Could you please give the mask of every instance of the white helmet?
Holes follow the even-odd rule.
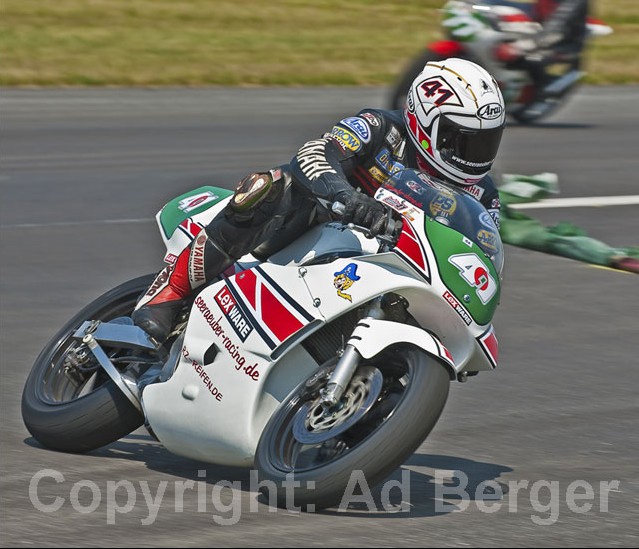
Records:
[[[404,117],[408,132],[417,152],[417,160],[420,167],[440,177],[461,185],[472,185],[477,183],[490,171],[499,147],[506,117],[504,101],[496,80],[484,69],[471,61],[457,58],[451,58],[441,61],[429,62],[413,82],[408,94]]]

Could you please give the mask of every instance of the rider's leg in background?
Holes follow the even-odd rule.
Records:
[[[537,40],[538,48],[543,49],[551,49],[557,53],[566,55],[570,54],[577,55],[583,50],[587,34],[587,20],[589,9],[589,0],[562,0],[554,11],[543,23],[543,28]]]

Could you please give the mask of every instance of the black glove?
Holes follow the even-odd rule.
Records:
[[[386,231],[388,220],[386,208],[380,203],[371,197],[360,192],[354,190],[340,193],[336,196],[336,201],[343,203],[345,207],[342,217],[342,223],[346,224],[351,223],[368,228],[371,236],[382,234]]]

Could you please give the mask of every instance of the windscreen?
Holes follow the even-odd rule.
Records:
[[[395,173],[383,186],[400,196],[423,211],[426,216],[457,231],[475,243],[491,261],[500,275],[503,267],[504,258],[503,253],[503,246],[497,226],[488,212],[481,203],[458,187],[446,183],[420,171],[411,169],[405,169]]]

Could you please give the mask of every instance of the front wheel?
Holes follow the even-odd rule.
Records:
[[[51,449],[69,452],[87,452],[115,441],[141,426],[143,422],[143,416],[101,368],[82,343],[71,337],[85,320],[96,320],[107,321],[130,315],[141,293],[145,291],[154,278],[154,274],[128,281],[96,299],[68,322],[45,347],[36,360],[24,387],[22,399],[22,414],[25,425],[34,438]],[[119,349],[109,349],[109,356],[124,370],[128,364],[126,356]]]
[[[444,367],[420,349],[403,344],[386,350],[370,360],[363,360],[339,404],[328,411],[321,406],[321,393],[338,359],[333,359],[305,382],[301,384],[284,400],[268,422],[257,446],[256,464],[261,480],[272,481],[277,491],[277,503],[281,508],[291,504],[307,509],[309,504],[318,509],[339,505],[354,470],[361,471],[370,487],[379,483],[412,454],[428,435],[440,416],[448,396],[450,378]],[[291,501],[290,486],[296,486]],[[290,484],[291,474],[295,482]]]

